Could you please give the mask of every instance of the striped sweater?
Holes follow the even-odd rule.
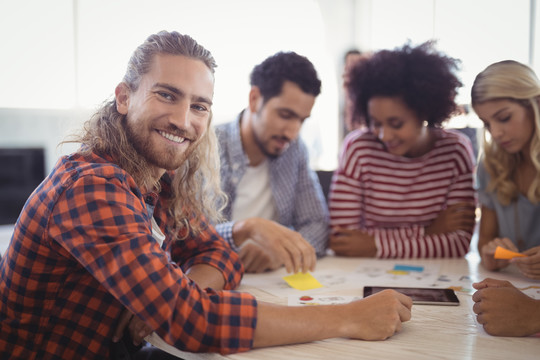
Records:
[[[474,157],[469,139],[456,131],[436,129],[438,138],[432,150],[419,158],[408,158],[389,154],[373,134],[360,130],[351,132],[345,140],[338,167],[333,177],[329,199],[329,204],[332,228],[360,229],[375,237],[378,258],[388,258],[463,257],[468,251],[472,234],[464,231],[430,235],[424,234],[424,227],[430,224],[446,206],[462,202],[475,203],[473,180]]]

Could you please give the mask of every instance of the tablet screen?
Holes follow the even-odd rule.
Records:
[[[459,301],[453,289],[422,288],[392,287],[366,286],[364,288],[364,297],[371,295],[386,289],[392,289],[408,296],[412,298],[413,304],[436,305],[459,305]]]

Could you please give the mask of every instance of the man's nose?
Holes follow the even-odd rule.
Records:
[[[283,134],[290,140],[295,140],[298,136],[301,129],[302,123],[301,121],[292,121],[287,124],[287,125],[284,130]]]
[[[170,123],[179,129],[185,130],[189,128],[191,124],[190,108],[189,104],[182,103],[177,105],[169,118]]]

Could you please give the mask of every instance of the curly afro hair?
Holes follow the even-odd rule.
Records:
[[[422,121],[426,120],[429,127],[438,127],[456,111],[457,107],[455,100],[457,89],[463,85],[455,74],[459,67],[460,61],[442,54],[434,49],[434,41],[428,41],[416,47],[412,47],[409,42],[400,48],[392,50],[383,50],[375,53],[367,59],[360,61],[352,67],[347,75],[345,84],[354,103],[354,112],[360,114],[364,119],[365,123],[369,128],[370,122],[367,112],[368,101],[374,96],[395,97],[400,97],[409,108],[413,110]]]
[[[250,76],[250,85],[259,87],[265,103],[271,98],[280,94],[285,81],[290,81],[298,85],[305,93],[318,96],[321,91],[321,82],[313,65],[307,58],[294,52],[279,52],[264,60],[262,63],[254,67]]]

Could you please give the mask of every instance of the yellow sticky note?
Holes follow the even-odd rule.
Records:
[[[300,290],[309,290],[323,287],[323,285],[309,273],[304,273],[298,272],[298,273],[291,275],[286,276],[283,278],[289,285],[295,289]]]
[[[397,270],[391,270],[387,271],[387,273],[397,275],[408,275],[409,273],[409,271]]]
[[[495,259],[511,259],[515,257],[525,257],[526,255],[508,250],[500,246],[497,246],[494,256]]]

